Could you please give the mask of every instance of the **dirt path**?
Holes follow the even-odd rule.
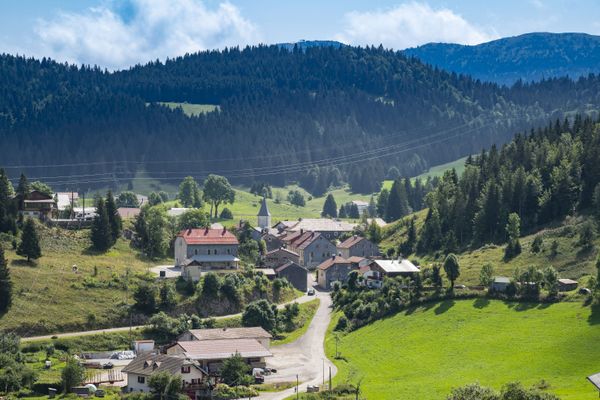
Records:
[[[306,392],[307,385],[317,385],[323,388],[323,383],[329,381],[329,368],[331,368],[331,378],[337,373],[335,365],[326,358],[324,347],[324,340],[331,317],[331,299],[328,292],[317,292],[317,296],[320,300],[320,305],[306,333],[294,342],[270,348],[274,357],[267,362],[268,366],[277,369],[277,373],[266,377],[266,383],[285,382],[295,382],[297,377],[300,382],[299,391]],[[295,387],[284,391],[268,393],[264,392],[257,399],[272,400],[284,399],[295,394]]]

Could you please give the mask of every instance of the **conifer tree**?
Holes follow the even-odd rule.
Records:
[[[105,203],[103,199],[99,198],[96,204],[96,216],[93,221],[90,236],[93,248],[98,251],[106,251],[111,247],[112,243],[111,227],[107,213]]]
[[[7,311],[10,306],[12,302],[12,291],[13,287],[11,279],[7,261],[4,254],[4,249],[0,245],[0,315]]]
[[[338,214],[339,218],[347,218],[346,209],[345,205],[343,203],[340,207]]]
[[[32,218],[28,217],[25,221],[22,234],[21,241],[17,249],[17,254],[21,256],[26,257],[28,262],[32,259],[36,259],[40,258],[42,254],[39,242],[39,238],[37,233],[37,229],[35,223]]]
[[[336,218],[337,216],[337,205],[334,198],[332,194],[330,193],[327,197],[323,206],[322,215],[324,217]]]
[[[18,195],[23,199],[27,198],[31,190],[30,184],[29,183],[25,175],[23,173],[20,175],[20,179],[17,188],[17,195]]]
[[[406,194],[402,180],[398,179],[393,184],[389,194],[388,203],[386,209],[386,222],[392,222],[399,219],[408,213],[408,204]]]
[[[122,228],[122,221],[120,215],[118,214],[116,204],[112,191],[109,190],[107,193],[106,204],[106,211],[108,218],[110,227],[111,235],[111,245],[113,245],[121,234]]]

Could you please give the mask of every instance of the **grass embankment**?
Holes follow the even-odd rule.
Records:
[[[335,361],[339,371],[333,383],[355,383],[361,380],[363,397],[371,399],[442,399],[455,387],[475,382],[498,389],[504,384],[513,381],[520,381],[529,387],[543,380],[549,384],[549,390],[565,400],[595,398],[597,392],[584,378],[599,370],[600,346],[594,345],[600,341],[600,308],[585,307],[578,303],[567,302],[552,304],[512,303],[482,299],[446,301],[416,308],[377,322],[340,337],[338,349],[342,358]],[[335,355],[335,336],[330,330],[326,342],[326,352],[332,360]]]
[[[496,275],[512,277],[514,271],[517,267],[524,268],[533,265],[540,267],[553,266],[559,273],[561,278],[579,279],[583,277],[594,273],[594,262],[600,243],[600,238],[596,238],[594,248],[587,250],[578,245],[579,237],[579,231],[581,224],[587,217],[578,217],[576,218],[568,218],[533,234],[527,235],[519,239],[523,250],[521,254],[510,260],[504,260],[504,253],[505,245],[487,245],[475,250],[471,250],[458,254],[461,274],[457,282],[458,284],[475,285],[479,284],[479,274],[482,266],[486,263],[491,263],[494,267]],[[406,239],[406,227],[398,228],[398,225],[394,224],[388,228],[389,232],[396,231],[385,239],[381,245],[384,251],[391,247],[397,248],[400,243]],[[440,254],[437,259],[431,255],[420,257],[412,254],[409,259],[417,260],[423,265],[428,265],[435,262],[441,263],[445,254]],[[543,238],[542,251],[536,254],[532,253],[531,248],[534,238],[539,235]],[[417,213],[416,230],[420,230],[427,212],[424,210]],[[550,247],[553,241],[558,242],[558,252],[554,255]]]
[[[290,343],[301,337],[307,330],[320,304],[320,299],[315,299],[305,303],[299,304],[300,311],[298,316],[294,318],[293,325],[297,328],[290,332],[284,332],[280,334],[278,338],[272,341],[272,345],[280,345]]]

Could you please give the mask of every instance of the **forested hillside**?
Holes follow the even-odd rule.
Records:
[[[504,257],[509,259],[519,254],[521,250],[519,239],[522,233],[532,233],[551,222],[577,213],[592,214],[600,223],[600,124],[592,119],[576,116],[573,120],[556,123],[528,134],[519,134],[510,142],[499,149],[495,146],[475,157],[468,157],[464,172],[460,178],[453,170],[447,171],[426,199],[428,210],[422,227],[417,227],[415,219],[408,219],[404,224],[408,233],[399,245],[399,251],[406,256],[413,253],[424,254],[456,252],[490,243],[508,243]],[[578,245],[584,250],[593,245],[595,226],[589,218],[580,228]],[[388,231],[388,235],[393,235],[399,226]]]
[[[280,185],[294,180],[313,193],[322,194],[330,184],[348,181],[354,191],[373,192],[394,165],[403,176],[415,175],[431,165],[443,163],[510,139],[513,133],[561,116],[566,112],[595,110],[600,103],[600,79],[594,76],[577,80],[559,79],[507,89],[431,68],[412,58],[382,48],[320,47],[286,50],[274,45],[249,48],[203,52],[111,73],[96,68],[62,65],[46,59],[37,60],[7,55],[0,56],[0,159],[13,179],[23,170],[32,179],[41,179],[56,188],[80,190],[126,182],[142,169],[153,178],[177,183],[188,174],[201,179],[209,173],[225,174],[233,183],[263,181]],[[189,117],[180,110],[162,106],[158,102],[170,102],[219,105],[217,110]]]
[[[405,50],[405,54],[416,57],[424,62],[452,72],[469,75],[479,80],[511,85],[520,80],[527,82],[559,77],[569,76],[575,79],[593,73],[600,74],[600,37],[581,33],[531,33],[514,37],[504,38],[473,46],[445,43],[432,43]]]

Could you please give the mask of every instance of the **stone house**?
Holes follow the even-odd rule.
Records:
[[[309,271],[305,268],[300,265],[296,262],[290,261],[276,268],[276,273],[279,278],[284,278],[297,289],[301,291],[306,292],[308,287],[308,277]]]
[[[265,267],[270,268],[276,268],[280,266],[289,262],[293,262],[298,263],[300,258],[298,254],[284,247],[267,252],[264,257],[264,263]]]
[[[350,272],[354,269],[352,263],[340,256],[331,256],[317,267],[317,279],[319,286],[327,290],[331,289],[332,283],[338,281],[342,283],[346,281]]]
[[[347,259],[351,257],[376,257],[380,255],[380,253],[377,245],[373,243],[369,240],[361,236],[353,235],[347,239],[336,246],[337,254]]]

